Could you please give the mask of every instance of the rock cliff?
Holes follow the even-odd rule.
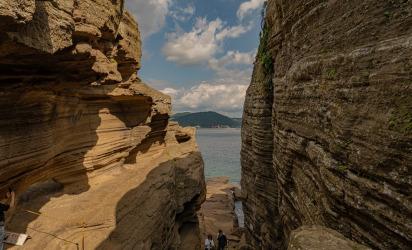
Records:
[[[242,135],[242,189],[246,200],[244,205],[245,219],[249,240],[256,249],[286,249],[292,231],[304,225],[319,225],[338,231],[348,238],[376,249],[409,249],[412,243],[412,86],[412,2],[406,0],[382,1],[362,0],[347,1],[325,0],[269,0],[265,9],[260,40],[252,81],[247,93],[244,112]]]
[[[181,234],[184,229],[197,226],[196,213],[205,197],[205,186],[203,172],[203,163],[195,141],[193,130],[182,128],[168,121],[171,108],[170,98],[149,87],[140,80],[137,74],[141,61],[141,42],[137,24],[129,14],[123,10],[123,0],[53,0],[49,1],[31,0],[2,0],[0,4],[0,119],[0,196],[4,195],[8,188],[16,190],[19,200],[17,208],[8,214],[7,229],[11,231],[27,233],[33,238],[25,244],[24,249],[75,249],[82,246],[88,249],[178,249],[184,239]]]

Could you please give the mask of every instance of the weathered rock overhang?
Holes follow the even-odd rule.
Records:
[[[15,190],[20,200],[19,206],[9,214],[7,226],[9,230],[30,234],[33,238],[25,248],[30,249],[70,249],[71,245],[57,239],[49,239],[45,232],[53,234],[73,242],[82,242],[82,236],[90,248],[126,248],[156,249],[158,242],[162,242],[160,248],[180,248],[179,229],[188,221],[196,221],[196,211],[204,199],[205,191],[202,160],[196,144],[193,131],[168,122],[172,103],[169,97],[153,89],[141,81],[137,74],[141,64],[141,42],[137,24],[123,8],[123,0],[62,0],[44,1],[26,0],[22,1],[1,1],[0,6],[0,113],[2,117],[0,124],[0,195],[4,195],[9,188]]]

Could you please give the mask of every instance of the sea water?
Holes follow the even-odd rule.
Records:
[[[205,177],[208,178],[220,176],[229,176],[231,183],[240,184],[241,170],[240,160],[241,140],[241,130],[239,129],[224,128],[220,129],[216,128],[212,129],[205,129],[199,128],[197,131],[197,141],[205,163]],[[235,213],[238,218],[239,227],[244,227],[244,218],[242,202],[236,200],[235,205]]]
[[[207,129],[199,128],[197,131],[197,141],[205,163],[205,177],[207,178],[219,176],[229,176],[231,183],[240,184],[241,168],[240,164],[241,134],[240,129],[225,128],[219,129],[220,128]]]

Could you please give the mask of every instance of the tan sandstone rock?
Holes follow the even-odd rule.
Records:
[[[33,19],[33,15],[35,11],[35,0],[22,0],[18,1],[12,0],[4,0],[0,2],[0,28],[6,30],[10,31],[17,26],[21,24],[25,24]]]
[[[123,10],[123,1],[78,1],[72,0],[34,1],[6,1],[0,3],[0,20],[10,20],[14,29],[0,27],[0,148],[0,196],[4,195],[8,188],[14,189],[19,199],[18,207],[7,215],[7,230],[26,233],[32,237],[22,249],[76,249],[77,245],[86,249],[179,249],[186,241],[181,232],[189,228],[198,228],[197,211],[205,197],[205,186],[203,172],[203,163],[195,141],[193,129],[181,128],[176,124],[168,121],[171,108],[171,98],[151,88],[138,79],[137,71],[140,67],[141,45],[138,28],[132,17]]]
[[[319,226],[304,226],[292,232],[289,241],[288,250],[348,250],[367,250],[371,248],[369,248],[356,243],[347,239],[341,234],[331,229]]]

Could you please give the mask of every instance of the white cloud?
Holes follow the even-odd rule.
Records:
[[[217,77],[213,80],[200,83],[189,89],[182,88],[177,89],[168,86],[172,84],[165,81],[152,81],[158,84],[162,92],[171,96],[174,110],[176,112],[191,111],[189,112],[208,111],[216,111],[227,115],[236,116],[240,116],[242,111],[246,90],[249,85],[252,72],[252,68],[256,50],[248,52],[230,51],[220,58],[216,59],[211,59],[208,64],[210,68],[216,72]]]
[[[238,38],[252,29],[255,25],[255,20],[249,21],[252,14],[257,10],[263,6],[264,0],[252,0],[244,1],[240,6],[237,12],[238,20],[238,25],[231,26],[224,22],[219,18],[209,21],[205,18],[197,18],[192,29],[188,31],[182,30],[178,22],[187,21],[193,17],[195,12],[194,6],[189,5],[181,10],[169,5],[175,0],[167,0],[169,12],[168,15],[175,20],[176,30],[166,35],[166,42],[162,49],[162,51],[168,61],[174,62],[181,65],[207,65],[207,67],[216,73],[213,79],[206,82],[199,82],[193,87],[189,89],[184,87],[180,88],[170,87],[179,85],[154,80],[154,86],[172,97],[174,112],[190,111],[193,112],[210,110],[233,116],[239,116],[242,112],[245,95],[252,73],[253,62],[255,58],[256,49],[248,52],[232,51],[223,51],[224,44],[227,39]]]
[[[127,0],[126,5],[127,9],[132,12],[138,21],[140,30],[143,38],[149,37],[151,35],[159,31],[164,27],[167,15],[169,14],[169,11],[172,0]]]
[[[177,8],[171,11],[170,15],[176,20],[182,22],[188,21],[191,17],[192,18],[195,13],[195,6],[193,5],[189,5],[185,8]]]
[[[212,58],[208,64],[211,69],[215,71],[217,76],[214,80],[206,82],[202,82],[195,86],[189,89],[182,88],[180,89],[170,88],[170,83],[162,82],[163,89],[162,92],[171,96],[174,110],[176,112],[191,111],[189,112],[210,111],[216,111],[234,117],[238,117],[242,114],[244,100],[246,91],[249,85],[252,72],[252,66],[256,52],[254,49],[253,51],[243,53],[238,51],[229,51],[225,55],[218,59]]]
[[[168,34],[168,38],[166,43],[162,50],[167,60],[183,65],[190,65],[199,64],[207,62],[215,56],[222,48],[223,41],[227,38],[236,38],[250,30],[253,27],[250,25],[246,27],[243,26],[225,27],[224,23],[219,19],[208,22],[205,18],[198,18],[195,25],[191,31],[186,33],[179,31]]]
[[[216,39],[220,41],[221,40],[223,40],[227,38],[236,38],[242,35],[247,32],[253,28],[253,22],[246,26],[240,25],[239,25],[231,27],[227,27],[222,30],[216,35]]]
[[[196,23],[191,32],[183,33],[179,32],[168,34],[168,39],[163,49],[163,51],[168,61],[172,61],[182,65],[197,64],[207,61],[216,53],[219,48],[219,44],[216,40],[216,34],[222,27],[222,22],[218,19],[209,23],[204,19],[198,18]]]
[[[214,58],[210,60],[209,61],[209,65],[211,69],[217,70],[227,66],[234,65],[251,65],[254,61],[255,56],[256,52],[254,49],[253,51],[244,53],[237,51],[228,51],[225,56],[222,57],[218,59]]]
[[[237,12],[237,14],[238,18],[242,20],[243,19],[249,14],[253,12],[255,10],[262,8],[263,4],[264,4],[265,0],[249,0],[241,4]]]
[[[224,56],[218,59],[214,58],[210,60],[208,64],[209,68],[215,72],[217,77],[216,81],[221,83],[230,84],[246,84],[250,83],[250,79],[252,74],[252,69],[255,56],[256,50],[244,53],[237,51],[230,51]]]
[[[191,109],[199,109],[212,108],[212,110],[217,110],[230,111],[239,110],[242,108],[247,87],[246,85],[226,85],[222,84],[218,85],[214,85],[206,83],[204,83],[190,89],[190,91],[186,92],[180,99],[180,104],[185,106]]]
[[[226,114],[229,114],[233,116],[238,116],[242,113],[246,91],[249,84],[233,84],[229,85],[225,84],[211,83],[204,82],[188,90],[184,89],[177,90],[172,88],[167,88],[161,91],[172,96],[174,111],[179,112],[188,111],[192,112],[207,111],[215,111]]]
[[[172,97],[172,98],[177,96],[179,92],[179,91],[173,88],[168,87],[166,88],[165,88],[162,90],[159,91],[161,92]]]

